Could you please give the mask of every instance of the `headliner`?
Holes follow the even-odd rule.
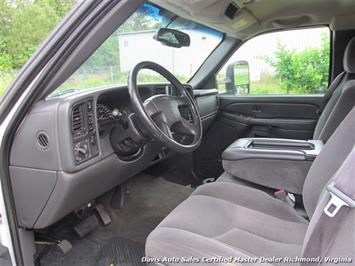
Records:
[[[338,30],[355,29],[355,1],[349,0],[150,0],[154,3],[182,17],[190,19],[223,32],[230,36],[244,40],[263,32],[300,27],[310,26],[329,25],[332,30]],[[230,19],[224,15],[225,10],[231,2],[239,8],[240,10],[234,19]]]

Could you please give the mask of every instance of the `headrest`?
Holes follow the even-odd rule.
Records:
[[[349,73],[355,73],[355,37],[353,37],[348,43],[344,53],[343,66],[344,70]]]

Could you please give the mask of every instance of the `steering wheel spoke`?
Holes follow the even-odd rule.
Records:
[[[177,96],[171,96],[174,101],[179,105],[190,105],[190,103],[189,99],[187,95],[181,94],[183,95]]]
[[[149,99],[148,98],[145,102],[144,100],[143,107],[144,109],[149,116],[152,117],[159,112],[159,111],[156,105]]]
[[[158,126],[169,138],[174,139],[173,134],[174,133],[171,131],[170,127],[167,123],[163,122],[159,125]]]
[[[174,132],[176,132],[182,134],[190,135],[194,137],[198,135],[198,131],[199,131],[197,126],[192,123],[189,122],[183,119],[179,122],[178,122],[174,128]]]
[[[166,134],[168,137],[173,139],[173,134],[172,132],[166,116],[163,112],[159,111],[158,111],[151,115],[151,117],[154,122],[164,134]]]

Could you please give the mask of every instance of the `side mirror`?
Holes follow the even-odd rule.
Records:
[[[161,28],[156,31],[156,32],[153,37],[156,40],[167,46],[178,48],[191,46],[190,45],[190,36],[187,34],[183,32],[177,30],[166,28]]]
[[[250,78],[249,65],[247,61],[238,61],[229,65],[228,66],[226,72],[227,81],[226,85],[226,89],[228,94],[239,95],[246,95],[250,93]]]

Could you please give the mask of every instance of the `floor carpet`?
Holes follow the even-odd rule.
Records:
[[[123,207],[119,209],[111,208],[112,191],[98,198],[96,202],[103,205],[108,212],[111,218],[111,223],[106,226],[101,225],[97,227],[84,238],[79,238],[72,227],[79,221],[66,217],[52,233],[51,235],[59,239],[68,239],[74,248],[65,255],[57,248],[53,246],[46,250],[40,260],[40,265],[45,266],[60,266],[64,265],[71,266],[92,265],[107,266],[112,265],[116,266],[121,265],[143,265],[140,260],[144,255],[144,244],[148,235],[171,211],[191,194],[193,189],[189,187],[180,185],[167,181],[160,177],[156,177],[146,174],[139,174],[131,179],[123,185],[124,197],[125,198]]]

